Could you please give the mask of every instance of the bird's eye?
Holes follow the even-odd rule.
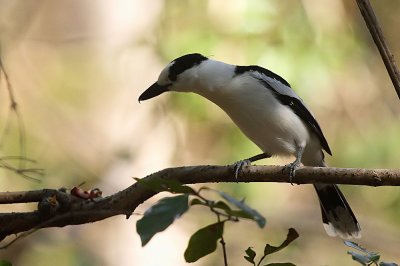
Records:
[[[177,75],[174,73],[170,73],[168,76],[169,81],[171,81],[172,82],[177,80]]]

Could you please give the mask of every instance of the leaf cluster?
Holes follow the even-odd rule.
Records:
[[[369,251],[360,245],[354,242],[350,241],[344,241],[345,245],[358,251],[360,252],[348,251],[347,253],[352,256],[352,259],[360,263],[361,265],[366,266],[372,265],[379,266],[398,266],[398,264],[379,261],[380,259],[380,254],[377,252]]]
[[[238,200],[224,192],[219,191],[205,187],[203,187],[196,191],[190,187],[181,184],[175,180],[167,180],[160,178],[145,181],[138,179],[139,184],[157,192],[166,191],[178,195],[164,198],[160,200],[146,211],[141,219],[137,221],[136,227],[137,231],[140,236],[143,247],[158,233],[169,227],[173,222],[184,214],[193,206],[201,206],[209,209],[212,213],[216,215],[217,221],[198,230],[190,237],[188,245],[184,253],[185,260],[188,262],[194,262],[203,257],[215,251],[219,240],[222,245],[224,254],[226,257],[225,243],[223,239],[224,226],[226,222],[237,222],[241,219],[247,219],[255,221],[258,226],[262,229],[266,224],[266,220],[260,213],[249,206],[242,200]],[[209,191],[213,192],[221,198],[217,200],[211,200],[203,196],[203,191]],[[279,249],[285,248],[284,242]],[[272,253],[277,251],[267,251]],[[286,245],[295,239],[289,241]],[[274,248],[268,245],[270,248]]]
[[[258,263],[255,262],[256,252],[250,247],[245,251],[246,255],[244,258],[255,266],[260,266],[263,260],[269,255],[277,252],[285,248],[286,247],[297,238],[299,237],[299,235],[295,229],[291,228],[290,228],[287,235],[286,239],[278,246],[273,246],[269,244],[266,244],[264,250],[262,257],[259,259]],[[295,264],[291,263],[286,262],[288,263],[271,263],[264,265],[267,266],[295,266],[293,265]]]

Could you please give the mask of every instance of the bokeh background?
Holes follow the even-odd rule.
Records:
[[[84,188],[100,187],[107,196],[134,183],[133,177],[142,177],[166,167],[205,164],[228,164],[259,152],[258,148],[244,137],[223,112],[209,102],[195,95],[170,93],[139,104],[136,98],[156,80],[161,69],[171,60],[186,53],[197,52],[233,64],[258,64],[284,76],[314,112],[330,144],[334,157],[327,157],[328,165],[340,167],[398,168],[400,157],[399,123],[400,103],[357,7],[355,1],[325,0],[292,0],[276,1],[254,0],[192,0],[188,1],[170,0],[126,0],[108,1],[71,0],[61,1],[29,0],[0,0],[0,39],[2,60],[10,78],[24,123],[26,136],[25,146],[28,157],[35,159],[46,172],[40,183],[29,181],[0,168],[0,185],[2,192],[46,188],[73,187],[85,181]],[[122,216],[87,225],[41,230],[0,253],[0,257],[17,265],[185,265],[183,253],[191,234],[199,228],[215,221],[213,216],[195,207],[164,232],[157,235],[142,249],[134,224],[142,213],[155,202],[155,198],[140,206],[128,221]],[[225,231],[230,265],[245,265],[244,250],[251,246],[260,253],[265,243],[278,244],[283,240],[289,227],[295,227],[301,236],[292,246],[272,256],[270,262],[292,262],[298,265],[357,265],[346,253],[347,249],[340,239],[327,237],[322,227],[318,202],[312,187],[268,183],[262,184],[220,184],[212,186],[243,199],[267,217],[267,228],[259,229],[253,222],[247,221],[227,225]],[[358,242],[368,249],[381,252],[386,261],[400,261],[400,192],[398,188],[375,188],[355,186],[341,186],[362,226],[363,238]],[[18,118],[11,111],[4,77],[0,81],[0,108],[1,156],[20,155]],[[400,1],[371,1],[396,59],[400,61],[400,38],[398,32],[400,21]],[[219,246],[216,253],[197,262],[192,265],[222,265],[222,255]],[[31,210],[32,205],[1,206],[1,212]],[[266,164],[285,164],[293,158],[262,160]]]

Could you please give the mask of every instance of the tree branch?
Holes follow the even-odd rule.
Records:
[[[62,227],[68,225],[84,224],[101,220],[117,215],[125,215],[129,217],[139,205],[157,193],[139,183],[135,183],[126,189],[104,198],[97,199],[93,201],[81,199],[63,191],[47,189],[38,191],[10,192],[0,193],[0,204],[32,202],[38,202],[38,210],[32,212],[16,213],[0,213],[0,241],[9,235],[45,227]],[[245,166],[237,181],[234,177],[234,170],[232,166],[189,166],[187,167],[168,168],[152,174],[143,179],[149,180],[160,178],[168,180],[174,179],[186,184],[222,182],[234,182],[238,183],[257,182],[271,182],[290,183],[289,175],[282,166]],[[319,167],[304,167],[297,170],[292,182],[298,184],[324,183],[331,184],[343,184],[377,186],[400,186],[400,170],[376,169],[359,169]]]
[[[363,17],[373,39],[379,51],[383,61],[385,65],[394,87],[400,99],[400,75],[393,54],[391,53],[380,26],[369,0],[356,0],[361,13]]]

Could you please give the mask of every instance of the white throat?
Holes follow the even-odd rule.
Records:
[[[232,80],[234,74],[235,66],[218,61],[213,60],[209,59],[209,60],[203,62],[192,72],[198,82],[198,86],[195,87],[193,92],[197,93],[208,98],[209,93],[218,93],[218,91],[229,85]]]

